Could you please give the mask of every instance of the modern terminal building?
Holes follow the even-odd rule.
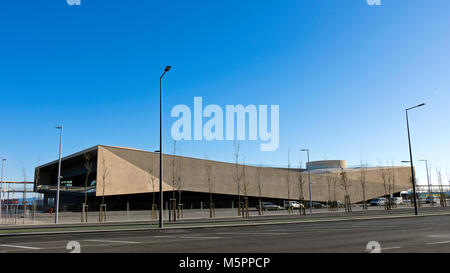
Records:
[[[236,206],[238,200],[247,197],[251,206],[256,206],[260,199],[282,205],[284,200],[300,200],[302,193],[304,198],[309,200],[308,173],[306,169],[259,167],[163,154],[163,182],[164,202],[174,198],[186,208],[199,208],[201,203],[208,204],[211,194],[216,208]],[[124,210],[129,205],[130,209],[151,209],[152,203],[159,204],[159,153],[151,152],[129,148],[99,145],[62,158],[60,193],[60,205],[62,210],[80,210],[86,197],[90,211],[97,210],[103,197],[109,210]],[[361,168],[348,168],[345,160],[309,162],[312,201],[323,202],[330,200],[344,201],[345,192],[341,177],[342,169],[347,177],[347,191],[352,203],[362,202]],[[410,171],[409,167],[377,167],[375,168],[364,168],[366,172],[365,194],[367,200],[385,195],[387,183],[391,186],[392,192],[397,193],[411,188]],[[52,207],[56,194],[57,188],[58,160],[36,167],[34,185],[35,191],[44,194],[44,204]]]

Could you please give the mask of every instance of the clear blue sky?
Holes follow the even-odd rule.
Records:
[[[450,0],[382,0],[382,6],[368,6],[365,0],[327,1],[298,0],[288,1],[192,1],[82,0],[81,6],[68,6],[65,0],[49,1],[2,1],[0,12],[0,65],[1,115],[0,157],[6,157],[5,179],[22,180],[22,162],[29,180],[33,178],[34,166],[57,159],[59,134],[54,125],[64,124],[63,156],[98,144],[133,147],[148,150],[159,149],[159,77],[165,65],[174,66],[164,79],[165,152],[172,153],[170,108],[178,104],[193,105],[193,96],[202,96],[204,104],[218,104],[224,108],[226,104],[280,104],[280,147],[274,152],[259,152],[259,142],[244,141],[240,146],[247,164],[287,165],[287,152],[289,148],[293,167],[307,159],[298,149],[311,148],[311,160],[330,159],[347,159],[350,165],[359,165],[361,154],[371,165],[394,160],[396,165],[409,158],[404,109],[426,101],[427,106],[410,112],[414,159],[428,159],[432,165],[434,178],[436,165],[440,166],[444,175],[450,164],[449,156],[450,86],[449,68],[450,64]],[[200,142],[182,141],[183,155],[233,162],[233,141]],[[417,163],[418,182],[425,182],[425,166]]]

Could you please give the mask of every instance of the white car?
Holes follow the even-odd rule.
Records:
[[[386,198],[382,197],[380,198],[376,198],[371,200],[370,203],[371,206],[380,206],[385,205],[386,201]]]
[[[391,203],[394,204],[398,205],[403,204],[403,200],[402,197],[394,197],[391,199]]]
[[[287,209],[291,208],[294,209],[299,209],[304,206],[302,205],[304,204],[301,204],[297,201],[285,201],[284,204],[284,208]]]

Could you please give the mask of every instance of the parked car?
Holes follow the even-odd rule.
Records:
[[[403,200],[402,197],[395,197],[391,198],[391,203],[394,204],[398,205],[403,204]]]
[[[278,210],[282,209],[282,207],[278,205],[276,205],[271,202],[261,202],[261,206],[264,211],[273,210]]]
[[[316,202],[312,202],[312,207],[315,208],[324,208],[327,206],[323,204],[324,203]],[[309,208],[309,202],[306,203],[307,208]]]
[[[318,202],[312,202],[313,209],[314,208],[325,208],[326,206],[325,204]]]
[[[440,198],[434,197],[428,197],[425,199],[425,203],[430,204],[434,204],[440,202]]]
[[[294,209],[301,209],[299,208],[304,207],[304,205],[299,203],[298,201],[284,201],[284,208],[287,209],[291,208]]]
[[[383,197],[379,198],[375,198],[370,201],[370,205],[373,206],[380,206],[385,205],[386,201],[387,200]]]

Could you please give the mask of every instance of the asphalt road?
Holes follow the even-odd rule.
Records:
[[[133,231],[124,231],[97,233],[79,233],[30,236],[0,237],[0,251],[4,253],[28,253],[43,252],[47,253],[70,252],[67,248],[68,242],[73,241],[70,245],[79,246],[82,253],[106,252],[111,253],[120,252],[209,253],[276,252],[293,252],[297,253],[308,252],[353,252],[360,253],[369,252],[366,245],[371,241],[377,241],[380,245],[380,252],[450,252],[450,215],[433,216],[340,221],[248,226],[180,229]]]

